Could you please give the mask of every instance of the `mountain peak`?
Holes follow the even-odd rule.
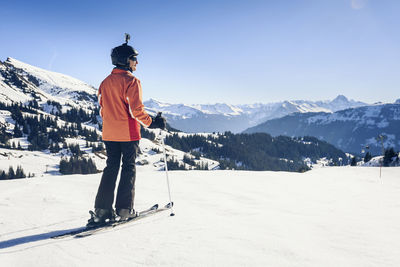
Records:
[[[335,99],[332,100],[332,102],[349,102],[348,98],[346,96],[342,95],[338,95]]]
[[[149,107],[152,108],[157,108],[170,106],[170,104],[161,102],[152,98],[149,98],[151,99],[145,101],[144,104]]]
[[[151,98],[148,100],[144,102],[149,103],[160,104],[161,102],[156,100],[152,98]]]
[[[6,61],[4,62],[10,63],[15,62],[24,63],[20,61],[11,57],[7,57]]]
[[[43,70],[37,67],[26,63],[11,57],[7,57],[6,61],[4,63],[14,66],[15,68],[24,69],[24,70],[29,69],[33,70],[31,69],[38,70],[36,69]],[[47,70],[45,70],[48,72],[51,72]]]

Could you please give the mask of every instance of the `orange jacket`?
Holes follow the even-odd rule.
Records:
[[[152,120],[150,116],[145,112],[143,103],[142,102],[142,89],[139,79],[133,76],[131,72],[124,70],[115,68],[109,76],[102,82],[98,91],[98,96],[100,107],[100,114],[103,120],[102,139],[105,141],[135,141],[141,139],[140,130],[140,124],[147,127],[151,124]]]

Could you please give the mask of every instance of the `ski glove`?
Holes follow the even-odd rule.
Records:
[[[152,122],[150,126],[148,127],[155,129],[155,128],[166,129],[166,119],[160,115],[163,113],[159,112],[158,112],[157,116],[153,118],[152,117]]]

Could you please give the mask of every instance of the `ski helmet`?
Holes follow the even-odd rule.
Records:
[[[111,56],[112,64],[116,66],[120,66],[127,67],[129,66],[129,61],[128,63],[128,59],[137,60],[138,51],[136,50],[132,47],[128,45],[128,42],[130,38],[129,34],[125,33],[125,38],[126,42],[123,44],[112,49]]]

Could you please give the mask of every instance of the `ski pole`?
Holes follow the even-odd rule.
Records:
[[[173,203],[171,197],[170,186],[168,172],[167,160],[166,151],[165,147],[164,138],[162,134],[162,130],[160,130],[160,136],[163,149],[164,157],[165,168],[168,191],[170,203],[171,204],[170,206],[171,212],[170,216],[174,216],[175,215],[173,211]]]

